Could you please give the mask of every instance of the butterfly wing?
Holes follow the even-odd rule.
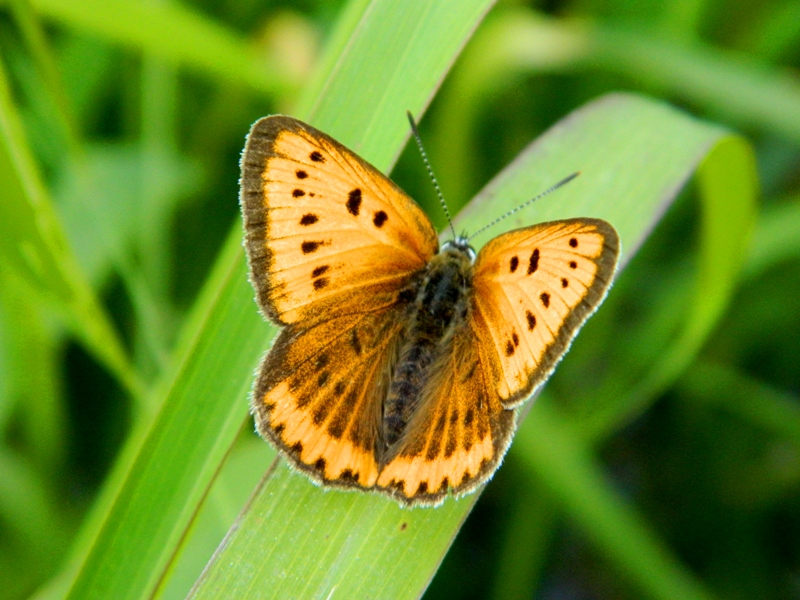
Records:
[[[437,250],[438,242],[429,220],[413,201],[380,172],[328,136],[299,121],[282,115],[260,119],[250,131],[242,159],[241,199],[246,231],[245,245],[259,304],[265,316],[285,326],[262,363],[253,396],[252,407],[260,433],[288,456],[292,463],[318,481],[333,485],[371,487],[379,474],[374,453],[378,443],[381,405],[404,322],[401,312],[409,300],[401,293]]]
[[[411,274],[423,268],[439,247],[435,231],[422,210],[403,192],[379,171],[331,138],[310,126],[290,117],[273,116],[260,119],[251,129],[242,158],[241,198],[246,234],[245,244],[258,301],[263,313],[278,324],[315,321],[337,311],[378,309],[390,305]]]
[[[297,323],[285,327],[262,363],[253,396],[253,410],[260,433],[285,453],[296,467],[308,473],[315,481],[335,486],[372,488],[379,475],[374,451],[379,444],[381,408],[397,353],[397,347],[404,321],[397,316],[398,306],[371,312],[333,315],[310,327]]]
[[[498,398],[493,382],[487,378],[487,371],[481,368],[477,342],[473,330],[464,324],[457,328],[452,344],[431,371],[435,374],[423,392],[419,410],[407,428],[405,437],[400,440],[380,473],[377,483],[378,488],[407,504],[438,505],[448,496],[467,493],[491,477],[505,453],[516,425],[516,411],[506,409]]]
[[[525,400],[550,374],[581,326],[605,297],[615,271],[619,250],[619,238],[613,227],[603,220],[583,218],[545,223],[503,234],[492,240],[481,249],[474,265],[472,327],[477,337],[481,364],[488,378],[496,382],[496,393],[506,408],[516,406]]]

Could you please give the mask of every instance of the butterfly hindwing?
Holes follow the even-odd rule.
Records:
[[[473,331],[463,323],[433,371],[435,375],[429,382],[422,396],[419,410],[407,428],[407,434],[393,451],[379,475],[377,486],[405,503],[436,505],[449,495],[469,493],[493,474],[503,457],[515,428],[516,411],[505,409],[481,365]]]
[[[327,135],[293,118],[282,116],[261,118],[252,128],[242,157],[241,200],[245,222],[246,244],[253,282],[262,311],[276,323],[285,324],[312,320],[333,310],[358,309],[369,298],[370,306],[390,303],[394,292],[403,287],[410,274],[422,268],[438,249],[438,241],[429,220],[417,205],[391,181],[373,167]]]
[[[375,454],[380,438],[381,405],[396,354],[396,346],[403,322],[395,314],[397,307],[359,314],[333,315],[309,328],[296,324],[285,327],[262,363],[253,396],[253,411],[259,431],[285,453],[296,467],[310,474],[316,481],[330,485],[371,488],[377,480],[378,468]]]
[[[613,227],[603,220],[582,218],[540,224],[506,233],[493,239],[482,248],[474,265],[472,326],[478,339],[482,363],[496,383],[497,393],[507,408],[522,402],[547,378],[583,323],[604,298],[613,277],[619,251],[619,238]]]

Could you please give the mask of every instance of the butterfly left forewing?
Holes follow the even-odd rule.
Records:
[[[474,268],[474,292],[471,325],[480,341],[479,348],[482,363],[496,383],[496,391],[506,407],[516,406],[527,398],[549,375],[566,350],[580,327],[603,300],[613,277],[619,252],[619,238],[613,227],[603,220],[582,218],[540,224],[506,233],[490,241],[479,253]]]

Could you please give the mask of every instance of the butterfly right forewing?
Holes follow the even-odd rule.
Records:
[[[619,236],[611,225],[599,219],[579,218],[540,224],[502,234],[492,240],[481,249],[474,266],[474,293],[471,325],[478,339],[482,363],[496,383],[497,393],[506,407],[518,406],[547,378],[566,351],[579,328],[604,299],[613,278],[619,253]]]

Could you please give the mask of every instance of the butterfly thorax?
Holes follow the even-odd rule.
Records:
[[[444,245],[441,251],[430,260],[421,277],[417,279],[407,295],[415,299],[408,306],[409,313],[408,326],[399,351],[399,355],[389,388],[389,392],[383,408],[383,438],[389,457],[393,454],[392,448],[402,439],[407,426],[420,407],[420,401],[429,383],[438,359],[448,354],[456,326],[467,318],[469,307],[469,291],[472,285],[471,268],[475,253],[461,238]]]

